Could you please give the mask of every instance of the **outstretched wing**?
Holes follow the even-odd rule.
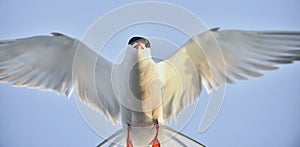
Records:
[[[203,84],[208,93],[216,89],[225,83],[232,83],[237,79],[244,80],[250,77],[258,77],[263,75],[262,71],[279,69],[276,65],[292,63],[296,60],[300,60],[300,32],[272,31],[251,31],[229,30],[218,31],[218,29],[213,29],[194,37],[190,40],[176,53],[168,59],[166,61],[158,63],[163,72],[162,78],[165,83],[165,97],[163,110],[166,118],[173,114],[177,115],[180,110],[194,101],[201,92],[200,85]]]
[[[110,82],[110,73],[112,64],[107,61],[103,58],[99,56],[80,41],[59,33],[52,33],[52,36],[37,36],[14,40],[0,41],[0,82],[9,82],[16,86],[23,86],[45,90],[55,91],[60,94],[65,94],[68,98],[72,93],[74,88],[77,88],[78,93],[80,100],[95,110],[102,113],[111,120],[115,122],[118,118],[119,112],[119,105],[115,96],[112,92],[112,88]]]

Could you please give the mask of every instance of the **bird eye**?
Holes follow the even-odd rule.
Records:
[[[148,41],[145,45],[146,48],[150,48],[150,43]]]

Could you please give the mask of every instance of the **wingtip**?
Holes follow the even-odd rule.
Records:
[[[58,32],[52,32],[50,33],[54,36],[67,36],[63,34]]]
[[[219,31],[220,29],[220,27],[215,27],[208,30],[212,31]]]

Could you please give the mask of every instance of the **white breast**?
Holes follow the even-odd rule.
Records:
[[[138,52],[134,50],[133,51],[129,50],[124,59],[118,71],[118,76],[120,73],[122,78],[119,78],[118,83],[117,94],[122,104],[121,109],[122,121],[124,124],[128,124],[140,126],[147,126],[153,124],[153,119],[157,119],[161,122],[163,122],[162,117],[162,106],[161,108],[162,100],[162,94],[161,90],[162,86],[162,82],[160,80],[158,69],[156,63],[152,59],[150,54],[143,52]]]

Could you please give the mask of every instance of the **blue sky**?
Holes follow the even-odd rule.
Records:
[[[183,133],[201,142],[210,147],[255,146],[259,147],[270,146],[277,147],[282,146],[291,147],[300,146],[300,114],[300,95],[299,86],[300,63],[282,66],[280,70],[266,73],[264,77],[243,81],[239,81],[227,87],[224,103],[219,115],[213,125],[204,133],[197,132],[201,116],[196,114],[185,129]],[[79,146],[95,146],[103,140],[85,123],[78,111],[74,97],[69,100],[54,93],[24,88],[13,88],[8,84],[0,83],[0,146],[6,147],[27,146],[35,147],[40,146],[50,147],[55,146]],[[77,38],[82,38],[85,32],[94,21],[112,9],[136,1],[108,2],[99,2],[95,0],[88,2],[61,1],[57,0],[44,2],[36,0],[21,1],[13,0],[8,1],[0,0],[0,11],[1,25],[0,32],[0,40],[11,39],[35,35],[48,34],[54,31],[61,32]],[[218,26],[225,29],[270,30],[300,30],[299,2],[295,0],[262,1],[258,0],[246,1],[233,0],[221,1],[212,0],[195,2],[189,1],[169,1],[189,10],[202,19],[209,28]],[[208,96],[203,92],[197,111],[201,115],[208,100]],[[177,41],[178,45],[182,45],[187,40],[181,40],[168,31],[159,35]],[[147,34],[146,31],[140,34]],[[125,43],[128,41],[121,40]]]

